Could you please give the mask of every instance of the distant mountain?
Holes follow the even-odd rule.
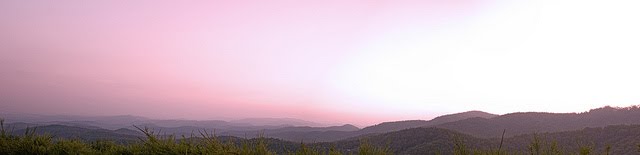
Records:
[[[529,134],[537,132],[543,133],[546,132],[557,132],[579,130],[588,127],[603,127],[611,125],[636,125],[640,124],[640,108],[636,106],[621,108],[607,107],[594,109],[583,113],[551,113],[525,112],[513,113],[502,115],[496,115],[478,111],[473,111],[441,116],[428,121],[420,120],[413,120],[390,122],[386,122],[364,128],[357,131],[334,131],[292,132],[280,134],[271,134],[272,136],[288,140],[314,142],[328,142],[346,139],[363,137],[407,129],[423,127],[433,127],[444,128],[482,138],[496,138],[501,136],[503,130],[506,130],[505,137],[511,137],[516,135]]]
[[[403,121],[385,122],[375,125],[366,127],[359,131],[361,134],[378,133],[383,133],[402,130],[405,129],[421,127],[431,125],[430,121],[422,120],[405,120]]]
[[[250,126],[305,126],[318,127],[325,126],[325,125],[318,123],[299,119],[289,118],[245,118],[247,119],[233,120],[229,122],[239,124],[244,124]]]
[[[611,125],[634,124],[640,124],[640,108],[635,106],[624,108],[606,107],[595,109],[582,113],[556,113],[522,112],[499,115],[478,111],[472,111],[440,116],[430,120],[413,120],[390,122],[386,122],[360,129],[352,125],[348,125],[324,127],[312,126],[318,123],[295,119],[281,118],[256,118],[233,121],[209,120],[200,121],[194,120],[156,120],[133,116],[95,116],[91,117],[69,116],[56,116],[46,117],[39,115],[27,115],[22,118],[15,115],[8,115],[7,120],[13,122],[15,130],[22,129],[29,126],[62,125],[90,130],[100,130],[119,131],[136,130],[133,126],[148,127],[164,134],[169,134],[190,136],[191,135],[198,136],[201,131],[215,132],[219,136],[230,136],[248,138],[253,138],[259,135],[295,142],[328,142],[374,136],[380,134],[415,128],[422,128],[435,127],[447,129],[481,138],[495,138],[501,136],[503,130],[506,130],[506,137],[539,132],[557,132],[579,130],[588,127],[603,127]],[[8,118],[30,121],[24,123],[15,121]],[[127,132],[115,132],[122,135]]]
[[[243,125],[235,124],[235,125],[226,121],[218,120],[201,120],[203,121],[195,120],[153,120],[149,121],[145,121],[146,124],[153,124],[154,126],[167,127],[172,127],[191,126],[207,128],[214,127],[222,128],[230,126],[246,126],[248,125]]]
[[[394,131],[398,131],[404,129],[414,128],[419,127],[425,127],[437,125],[445,123],[457,121],[466,119],[471,118],[479,117],[480,118],[491,118],[497,116],[497,115],[479,111],[469,111],[465,112],[440,116],[428,121],[422,120],[413,120],[390,122],[386,122],[382,123],[372,126],[366,127],[361,130],[361,134],[380,133],[384,133]]]
[[[353,137],[360,136],[359,132],[355,131],[306,131],[308,132],[302,131],[293,131],[289,132],[283,132],[267,134],[265,136],[282,139],[283,140],[297,142],[311,143],[316,142],[328,142],[340,140]]]
[[[490,118],[498,115],[496,115],[479,111],[468,111],[470,112],[465,112],[441,116],[428,121],[422,120],[413,120],[390,122],[386,122],[371,126],[355,131],[334,130],[328,131],[302,131],[300,130],[288,132],[275,133],[267,134],[267,136],[278,138],[291,141],[318,142],[328,142],[341,140],[351,138],[356,138],[362,136],[372,135],[391,132],[406,129],[422,127],[428,127],[438,125],[444,123],[478,117],[483,118]]]
[[[138,140],[138,138],[143,136],[141,132],[131,130],[127,129],[112,130],[102,129],[90,129],[79,127],[60,125],[46,125],[44,126],[30,127],[29,130],[35,130],[36,134],[46,134],[54,136],[54,138],[77,139],[86,141],[107,140],[112,140],[121,143],[129,143]],[[27,128],[22,129],[13,130],[12,134],[21,135],[26,133]]]
[[[318,123],[298,119],[284,118],[252,118],[232,121],[212,120],[158,120],[135,116],[128,115],[114,116],[84,116],[62,115],[48,115],[26,114],[0,114],[0,118],[4,118],[9,123],[26,123],[36,125],[62,125],[80,127],[90,129],[96,129],[100,128],[114,130],[123,128],[134,129],[133,125],[148,127],[179,135],[184,134],[188,135],[197,130],[217,130],[219,133],[232,132],[250,133],[254,134],[258,131],[276,129],[288,127],[303,127],[310,126],[319,130],[334,130],[345,131],[353,129],[336,128],[338,127],[328,128]],[[303,128],[298,128],[303,130]]]
[[[431,120],[430,121],[431,125],[436,125],[445,123],[458,121],[471,118],[492,118],[498,116],[498,115],[480,111],[468,111],[466,112],[458,113],[439,116]]]
[[[117,129],[131,126],[135,124],[139,124],[150,121],[152,120],[147,118],[136,116],[127,115],[113,116],[85,116],[63,115],[48,115],[26,114],[0,114],[0,117],[4,118],[8,123],[17,122],[29,123],[43,125],[53,125],[58,124],[88,128],[96,127],[108,129]]]
[[[140,136],[142,135],[140,131],[136,130],[129,129],[125,128],[120,128],[122,129],[113,130],[114,133],[125,135]]]
[[[375,146],[382,147],[387,147],[395,154],[434,154],[438,153],[445,154],[453,154],[454,141],[456,138],[464,140],[469,146],[476,148],[483,148],[482,146],[490,144],[491,140],[476,138],[468,135],[445,129],[431,127],[427,128],[414,128],[397,131],[381,134],[362,137],[334,142],[322,143],[314,144],[320,148],[324,148],[337,147],[335,148],[347,152],[351,152],[356,151],[363,140]]]
[[[11,115],[8,120],[16,119],[31,122],[23,124],[22,128],[29,126],[64,125],[64,126],[81,128],[89,130],[109,130],[113,131],[132,130],[129,134],[137,132],[133,126],[146,127],[158,131],[162,134],[167,134],[191,136],[191,135],[198,136],[201,131],[215,132],[218,136],[231,136],[249,138],[254,138],[261,134],[268,137],[297,142],[325,142],[338,140],[370,134],[375,134],[395,131],[403,129],[427,126],[449,121],[453,121],[469,117],[488,117],[492,114],[477,112],[467,112],[439,117],[430,121],[423,121],[421,120],[411,121],[388,122],[362,129],[349,124],[340,126],[316,127],[322,124],[297,119],[283,118],[252,118],[233,121],[209,120],[202,121],[192,120],[155,120],[142,117],[125,115],[121,116],[90,116],[86,117],[78,116],[53,116],[49,117],[41,115]],[[115,132],[121,135],[122,132]]]
[[[4,129],[8,131],[24,129],[30,127],[40,126],[41,125],[31,123],[15,122],[16,123],[12,123],[4,124]]]
[[[383,147],[387,147],[395,154],[453,154],[454,141],[458,140],[462,140],[469,149],[495,150],[500,145],[500,139],[496,138],[486,139],[474,137],[470,135],[450,130],[433,127],[427,128],[415,128],[364,137],[357,139],[342,140],[337,142],[319,143],[312,145],[321,148],[327,149],[333,146],[340,150],[347,151],[357,150],[360,143],[364,140],[376,146]],[[603,152],[607,145],[611,145],[611,154],[636,154],[640,140],[640,125],[617,125],[598,128],[586,128],[579,130],[551,133],[541,133],[537,135],[542,141],[544,145],[550,145],[553,141],[557,143],[561,151],[566,153],[571,152],[578,152],[580,146],[587,146],[593,148],[595,153],[599,153]],[[529,147],[534,136],[533,134],[527,134],[504,139],[503,149],[518,152],[529,152]]]
[[[580,146],[585,146],[592,147],[595,153],[603,153],[607,145],[611,146],[611,154],[623,154],[627,155],[632,154],[638,154],[640,147],[640,125],[613,125],[611,126],[591,128],[591,127],[579,130],[548,133],[539,133],[538,137],[544,141],[549,142],[547,143],[556,142],[560,146],[562,150],[577,152]],[[509,150],[520,151],[527,151],[530,143],[533,138],[533,134],[526,134],[505,139],[505,148]],[[495,139],[494,142],[499,140]]]
[[[438,127],[449,129],[476,136],[486,138],[493,138],[501,136],[503,130],[507,130],[505,136],[509,137],[517,135],[534,133],[535,132],[556,132],[576,130],[582,129],[586,127],[603,127],[611,125],[634,124],[640,124],[640,108],[636,106],[621,108],[607,107],[595,109],[582,113],[550,113],[528,112],[515,113],[507,114],[490,118],[473,118],[452,122],[442,124],[437,126]]]
[[[479,111],[465,112],[441,116],[428,121],[420,120],[415,120],[391,122],[387,122],[361,129],[351,125],[324,127],[293,126],[282,124],[272,122],[288,122],[300,124],[310,124],[309,122],[293,119],[266,119],[262,118],[258,119],[247,119],[240,121],[231,121],[231,123],[240,124],[253,122],[257,125],[282,125],[280,126],[256,126],[260,128],[253,126],[243,126],[237,127],[231,126],[212,128],[206,128],[195,126],[183,126],[170,128],[155,126],[152,124],[145,125],[162,131],[168,133],[173,133],[179,135],[189,135],[194,132],[196,133],[200,130],[205,129],[210,131],[215,130],[217,135],[242,137],[249,138],[255,138],[258,134],[262,134],[267,137],[278,138],[284,140],[298,142],[327,142],[336,141],[344,139],[367,135],[384,133],[412,128],[434,126],[439,124],[477,117],[484,118],[490,118],[497,115]],[[256,123],[254,122],[265,121],[264,123]]]
[[[264,131],[267,132],[274,133],[291,132],[308,132],[321,131],[319,132],[326,131],[357,131],[360,129],[359,128],[353,125],[349,124],[347,124],[340,126],[320,127],[298,126],[286,127],[285,127],[274,129]]]
[[[500,139],[494,138],[489,139],[477,138],[470,135],[450,130],[433,127],[427,128],[414,128],[381,134],[364,136],[356,139],[351,139],[332,142],[326,142],[306,144],[310,147],[323,150],[327,150],[332,147],[346,153],[356,153],[362,141],[366,141],[371,144],[378,147],[386,147],[395,154],[453,154],[454,144],[457,140],[462,140],[469,149],[484,149],[482,150],[494,149],[499,145]],[[599,128],[586,128],[581,130],[549,133],[541,133],[536,136],[543,140],[542,145],[548,145],[552,142],[557,143],[561,152],[577,152],[581,146],[588,146],[594,149],[595,153],[603,152],[607,145],[611,145],[611,154],[634,154],[640,141],[640,125],[618,125]],[[79,127],[66,126],[62,125],[48,125],[36,127],[37,134],[50,134],[55,138],[78,139],[86,141],[105,140],[113,140],[119,143],[126,143],[139,142],[139,138],[144,137],[140,132],[127,129],[110,130],[102,129],[87,129]],[[518,152],[528,152],[532,140],[535,135],[529,134],[507,138],[505,139],[503,149]],[[265,141],[270,149],[281,153],[285,153],[289,150],[300,148],[300,143],[287,141],[271,138],[266,138]],[[234,142],[241,146],[243,138],[226,136],[218,137],[223,142]],[[13,134],[24,134],[25,129],[15,130]],[[251,142],[255,142],[257,139],[247,139]],[[202,139],[197,137],[193,137],[194,140]]]
[[[252,118],[233,121],[211,120],[157,120],[134,116],[127,115],[119,116],[70,116],[58,115],[52,116],[24,114],[1,114],[0,118],[6,118],[7,121],[13,123],[14,130],[23,129],[27,127],[57,125],[80,128],[88,130],[109,130],[114,131],[119,134],[126,134],[130,135],[137,132],[134,126],[147,127],[162,134],[172,134],[178,136],[200,136],[199,132],[214,132],[219,136],[231,136],[247,138],[254,138],[261,134],[270,137],[293,141],[308,140],[317,137],[332,137],[332,139],[338,139],[347,135],[341,134],[331,134],[332,136],[327,136],[322,132],[352,132],[360,129],[350,124],[339,126],[321,126],[321,124],[297,119],[283,118]],[[311,137],[305,137],[311,133],[322,133]]]
[[[345,137],[351,137],[359,128],[349,124],[340,126],[320,127],[285,127],[273,129],[258,130],[250,131],[231,131],[215,132],[219,135],[228,136],[232,136],[248,138],[255,138],[260,135],[267,137],[280,139],[288,141],[299,142],[303,141],[306,142],[318,142],[327,141],[324,139],[341,139]]]
[[[354,153],[358,148],[360,143],[365,140],[376,146],[387,147],[395,154],[451,154],[456,140],[462,140],[469,148],[486,149],[494,149],[499,145],[500,139],[496,137],[483,138],[471,135],[484,133],[489,134],[502,134],[500,127],[507,126],[507,134],[516,135],[510,130],[520,129],[522,134],[505,137],[503,148],[513,151],[528,152],[528,148],[534,136],[532,133],[537,132],[526,128],[564,130],[560,132],[550,131],[538,131],[538,136],[545,141],[545,145],[549,145],[552,141],[562,146],[561,150],[575,152],[582,146],[592,147],[598,153],[604,151],[606,145],[611,145],[612,154],[634,154],[640,142],[640,123],[636,123],[640,117],[638,107],[620,108],[605,107],[596,109],[583,113],[563,114],[541,113],[516,113],[499,116],[487,115],[476,112],[468,112],[461,115],[456,114],[439,117],[427,122],[443,122],[465,118],[460,116],[465,115],[469,116],[477,114],[484,115],[483,117],[474,117],[428,127],[418,127],[383,133],[365,134],[355,126],[349,125],[326,127],[285,127],[260,131],[254,130],[250,131],[263,132],[265,136],[276,138],[266,138],[269,147],[282,153],[287,149],[295,149],[299,147],[300,142],[307,142],[309,146],[320,149],[328,149],[332,147],[342,151]],[[27,127],[37,126],[36,133],[41,134],[50,134],[57,138],[78,139],[86,141],[92,141],[104,139],[111,140],[121,143],[136,142],[143,135],[138,131],[126,128],[113,130],[98,128],[90,126],[86,127],[69,125],[41,125],[29,123],[9,123],[4,126],[14,134],[24,134]],[[192,131],[200,128],[191,126],[183,126],[153,130],[160,134],[167,133]],[[225,132],[233,136],[222,136],[220,139],[239,143],[243,133],[247,136],[247,131],[240,131],[231,130]],[[471,134],[443,128],[461,124],[461,122],[469,123],[476,126],[466,132],[477,130]],[[578,127],[586,125],[602,125],[602,127]],[[634,125],[604,125],[602,124],[636,124]],[[332,139],[342,139],[334,142],[324,142]],[[190,137],[197,140],[199,137]]]
[[[145,121],[150,120],[150,119],[142,117],[129,115],[107,116],[86,116],[64,115],[49,115],[27,114],[1,114],[2,117],[9,122],[27,122],[31,123],[54,122],[67,122],[71,121],[84,122],[89,122],[93,121],[100,122],[107,124],[126,124]]]

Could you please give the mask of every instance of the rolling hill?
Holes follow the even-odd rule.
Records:
[[[389,148],[394,154],[434,154],[438,153],[445,154],[453,154],[454,144],[457,140],[462,140],[468,149],[493,150],[497,149],[500,144],[500,138],[479,138],[466,134],[450,130],[433,127],[427,128],[414,128],[354,139],[344,140],[328,143],[321,143],[315,144],[320,148],[326,149],[334,146],[346,152],[356,150],[363,139],[376,146],[385,147]],[[529,134],[521,135],[504,139],[504,150],[508,150],[511,152],[530,152],[529,147],[535,136],[540,138],[542,147],[549,147],[552,143],[556,143],[560,151],[565,153],[578,152],[581,147],[589,147],[597,153],[604,152],[607,146],[611,147],[611,154],[631,154],[638,153],[640,142],[640,125],[615,125],[613,126],[590,128],[586,128],[579,130],[549,133]]]
[[[360,134],[380,133],[384,133],[393,131],[397,131],[405,129],[420,127],[425,127],[437,125],[445,123],[458,121],[466,119],[479,117],[480,118],[491,118],[497,116],[497,115],[479,111],[469,111],[465,112],[440,116],[428,121],[424,120],[409,120],[403,121],[387,122],[381,123],[376,125],[363,128],[360,132]]]
[[[588,127],[603,127],[613,125],[636,124],[640,124],[640,108],[634,106],[622,108],[605,107],[589,110],[591,111],[580,113],[542,113],[536,112],[512,113],[489,118],[481,118],[477,117],[453,122],[446,123],[436,126],[472,135],[477,137],[488,138],[495,138],[501,136],[502,130],[506,130],[506,136],[510,137],[523,134],[528,134],[536,132],[556,132],[578,130]]]
[[[333,147],[344,152],[354,153],[364,139],[373,145],[386,147],[396,154],[432,154],[436,153],[451,154],[457,140],[462,140],[469,148],[482,149],[495,149],[499,144],[502,130],[506,130],[503,148],[512,151],[527,152],[533,137],[540,137],[548,147],[553,141],[565,152],[574,152],[583,147],[589,147],[598,152],[602,152],[610,144],[613,154],[628,154],[635,153],[640,142],[640,108],[634,106],[625,108],[603,107],[580,113],[539,113],[533,112],[505,114],[500,116],[477,111],[441,116],[428,121],[416,120],[392,122],[387,122],[361,129],[351,125],[324,127],[290,126],[263,129],[259,126],[252,126],[242,130],[227,130],[217,131],[224,141],[230,141],[255,138],[259,134],[263,134],[268,142],[269,148],[279,151],[286,151],[286,149],[298,149],[301,141],[315,148],[326,150]],[[37,127],[36,134],[51,134],[57,138],[78,139],[85,141],[94,141],[104,139],[113,140],[119,143],[128,143],[137,141],[143,135],[138,131],[127,128],[111,129],[106,129],[77,121],[67,122],[54,121],[60,124],[40,124],[16,122],[5,124],[5,128],[17,135],[25,133],[27,127]],[[198,139],[198,132],[204,129],[198,126],[188,126],[164,127],[153,124],[147,124],[162,134],[171,134],[182,133],[190,137],[189,134],[195,133],[193,138]],[[163,125],[171,124],[180,125],[192,123],[215,124],[217,122],[196,121],[176,122],[164,120]]]
[[[430,120],[411,120],[391,122],[386,122],[360,129],[352,125],[321,127],[299,126],[281,125],[288,123],[310,123],[302,120],[287,120],[280,122],[280,126],[273,126],[280,119],[264,119],[271,120],[262,126],[217,120],[200,121],[192,120],[156,120],[133,116],[93,117],[65,116],[54,116],[49,118],[39,115],[28,115],[20,120],[32,121],[25,123],[13,121],[15,130],[30,126],[62,125],[86,129],[103,131],[108,130],[112,131],[128,129],[130,131],[135,129],[133,125],[148,127],[166,134],[183,135],[189,136],[197,133],[202,130],[213,131],[219,136],[230,136],[248,138],[255,138],[259,133],[267,137],[296,142],[330,142],[342,140],[355,139],[407,129],[436,127],[450,130],[481,138],[495,138],[501,136],[503,130],[506,130],[505,136],[510,137],[538,132],[558,132],[578,130],[588,127],[605,127],[611,125],[640,124],[640,108],[634,106],[625,108],[603,107],[580,113],[556,113],[522,112],[499,115],[478,111],[472,111],[440,116]],[[13,114],[10,118],[17,118]],[[244,123],[251,122],[247,119]],[[73,119],[65,121],[63,119]]]
[[[91,129],[79,127],[72,126],[58,125],[46,125],[44,126],[40,126],[21,129],[13,130],[12,134],[16,135],[20,135],[24,134],[29,130],[35,130],[35,133],[41,135],[45,135],[45,134],[53,136],[53,138],[76,139],[85,141],[110,140],[120,143],[128,143],[136,141],[144,135],[140,132],[128,129],[109,130],[105,129]]]

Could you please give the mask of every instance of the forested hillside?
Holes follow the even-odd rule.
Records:
[[[258,130],[260,126],[250,126],[243,130],[226,130],[218,131],[210,127],[199,128],[200,125],[223,123],[216,121],[168,121],[140,119],[128,122],[144,121],[141,125],[114,129],[101,128],[106,124],[110,124],[114,127],[128,121],[108,118],[102,118],[98,121],[94,120],[48,122],[43,124],[18,122],[2,124],[4,140],[0,145],[1,149],[18,149],[24,145],[52,145],[44,147],[45,151],[52,151],[59,147],[70,145],[80,148],[87,147],[85,151],[96,151],[96,145],[108,145],[120,151],[140,151],[157,147],[169,150],[176,149],[187,149],[202,153],[211,153],[201,149],[214,146],[210,141],[215,138],[215,147],[226,147],[227,151],[264,151],[280,154],[292,153],[297,151],[323,153],[356,153],[365,150],[398,154],[451,154],[463,152],[506,153],[530,153],[536,151],[563,153],[577,153],[587,151],[593,153],[628,154],[637,153],[640,145],[640,109],[635,106],[623,108],[604,107],[581,113],[512,113],[499,116],[477,111],[442,116],[428,121],[416,120],[392,122],[387,122],[361,129],[351,125],[323,127],[293,126],[274,127],[269,125],[268,129]],[[160,126],[149,122],[158,122],[167,126]],[[191,124],[197,126],[180,126],[185,124]],[[80,122],[93,122],[88,125]],[[39,144],[31,144],[34,140]],[[155,146],[148,149],[148,145]]]
[[[502,150],[511,153],[522,153],[531,152],[531,146],[536,140],[541,149],[550,149],[553,145],[560,154],[576,153],[584,149],[588,149],[593,153],[601,153],[606,152],[608,146],[610,154],[632,154],[638,152],[640,141],[640,125],[619,125],[600,128],[586,128],[581,130],[551,133],[539,133],[522,135],[504,139],[503,142]],[[396,154],[433,154],[437,153],[448,154],[453,154],[456,146],[456,142],[462,142],[470,150],[480,150],[487,151],[496,150],[500,147],[501,138],[489,138],[491,139],[478,138],[465,134],[445,129],[432,127],[430,128],[414,128],[372,136],[364,137],[357,139],[340,141],[333,143],[322,143],[317,145],[326,147],[334,145],[343,150],[352,150],[356,149],[360,141],[365,140],[377,146],[382,146],[387,147]]]
[[[603,127],[611,125],[636,124],[640,124],[640,108],[637,106],[618,108],[608,107],[593,109],[587,112],[579,113],[550,113],[528,112],[511,113],[490,118],[473,118],[452,122],[442,124],[437,126],[438,127],[449,129],[472,135],[477,137],[490,138],[495,138],[501,136],[503,130],[507,131],[505,136],[509,137],[524,134],[529,134],[537,132],[556,132],[578,130],[588,127]]]

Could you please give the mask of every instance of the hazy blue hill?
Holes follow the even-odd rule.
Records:
[[[181,135],[187,136],[191,136],[192,134],[195,136],[199,136],[199,132],[201,131],[205,131],[209,132],[214,131],[219,135],[229,136],[227,134],[218,134],[223,131],[213,129],[211,128],[205,128],[193,126],[189,126],[171,127],[160,127],[147,124],[148,125],[138,125],[136,126],[142,127],[146,127],[150,129],[158,132],[158,134],[165,135],[170,135],[183,136]],[[128,129],[137,130],[134,128],[126,128]]]
[[[104,129],[90,129],[79,127],[60,125],[47,125],[45,126],[38,126],[34,128],[30,126],[29,130],[35,130],[36,134],[48,134],[54,136],[54,138],[77,139],[86,141],[107,140],[111,140],[122,143],[132,142],[143,136],[141,132],[128,131],[122,130],[116,131]],[[14,130],[13,134],[19,135],[25,133],[27,129],[22,129],[18,130]]]
[[[604,107],[595,109],[582,113],[554,113],[524,112],[512,113],[499,116],[479,111],[472,111],[440,116],[428,121],[422,120],[413,120],[390,122],[386,122],[360,129],[352,125],[348,125],[325,127],[297,126],[285,125],[297,122],[303,124],[314,124],[309,122],[295,119],[250,119],[232,122],[213,120],[206,121],[186,120],[154,120],[129,115],[106,117],[52,116],[52,118],[44,119],[39,115],[28,115],[21,120],[51,120],[45,123],[14,123],[15,129],[22,129],[28,126],[45,125],[51,125],[55,124],[94,130],[106,129],[110,131],[121,130],[120,134],[128,134],[135,133],[134,125],[142,127],[148,127],[164,134],[184,135],[188,136],[192,135],[199,136],[199,131],[213,131],[220,136],[231,136],[249,138],[253,138],[261,133],[268,137],[297,142],[329,142],[348,139],[355,139],[407,129],[425,127],[436,127],[448,129],[482,138],[495,138],[501,136],[502,131],[506,128],[506,137],[537,132],[557,132],[579,130],[588,127],[604,127],[609,125],[630,124],[640,124],[640,108],[636,107],[620,108]],[[261,120],[267,121],[258,126],[247,124]],[[76,120],[57,121],[61,119],[74,119]]]
[[[146,121],[145,123],[150,124],[152,124],[156,126],[165,127],[174,127],[187,126],[204,127],[202,128],[209,127],[219,127],[224,128],[222,127],[232,126],[232,124],[226,121],[218,120],[205,120],[201,121],[195,120],[154,120],[150,121]]]
[[[298,142],[304,141],[305,142],[324,142],[330,140],[341,139],[345,137],[350,137],[354,135],[358,128],[352,125],[345,125],[340,126],[320,127],[285,127],[273,129],[257,130],[244,131],[236,130],[216,132],[218,134],[216,135],[231,136],[250,138],[255,138],[257,135],[262,134],[267,137],[276,138],[289,141]]]
[[[31,123],[17,122],[13,122],[15,123],[9,123],[4,125],[5,129],[10,131],[13,130],[19,130],[24,129],[28,127],[32,127],[39,126],[38,124]]]
[[[284,140],[296,142],[303,142],[307,143],[318,142],[328,142],[335,141],[348,138],[351,137],[359,136],[358,132],[352,131],[319,131],[303,132],[293,131],[291,132],[286,132],[267,134],[265,136],[277,138]]]
[[[471,111],[441,116],[428,121],[422,120],[413,120],[390,122],[386,122],[364,128],[356,131],[357,127],[351,125],[345,126],[349,130],[337,129],[337,127],[327,128],[296,127],[287,127],[279,129],[269,130],[264,130],[265,135],[269,137],[279,138],[284,140],[300,142],[300,141],[309,142],[328,142],[341,140],[351,138],[358,138],[356,137],[390,132],[413,128],[434,126],[439,124],[476,117],[489,118],[496,116],[496,115],[478,111]],[[237,134],[228,134],[237,136]]]
[[[339,126],[319,127],[298,126],[287,127],[277,128],[278,129],[265,130],[265,132],[275,133],[288,132],[306,132],[325,131],[355,131],[359,130],[359,128],[353,125],[349,124],[344,124],[346,125]]]
[[[121,135],[126,135],[141,136],[141,132],[140,131],[124,128],[120,128],[122,129],[113,130],[114,133],[123,134]]]
[[[138,116],[127,115],[109,116],[86,116],[64,115],[49,115],[27,114],[2,114],[1,116],[8,122],[24,122],[33,123],[56,122],[67,122],[71,121],[84,122],[93,122],[91,121],[99,122],[107,124],[116,124],[131,123],[145,121],[150,120],[150,119]]]
[[[103,128],[96,126],[90,124],[94,124],[93,123],[89,123],[73,121],[68,122],[58,121],[55,121],[51,122],[41,123],[44,125],[63,125],[68,126],[79,127],[89,129],[101,129]]]
[[[232,122],[219,120],[157,120],[141,117],[129,115],[111,116],[84,116],[62,115],[52,115],[20,114],[2,114],[0,117],[4,118],[11,123],[16,123],[16,129],[23,129],[30,126],[59,125],[78,127],[88,129],[100,129],[117,130],[124,129],[135,130],[134,126],[147,127],[159,131],[163,134],[185,135],[189,136],[194,133],[197,137],[199,131],[214,131],[219,135],[245,137],[250,138],[254,137],[259,133],[264,133],[270,135],[284,135],[275,137],[287,139],[287,132],[306,132],[329,131],[354,131],[359,129],[352,125],[335,126],[325,127],[318,127],[300,126],[303,125],[312,125],[316,126],[321,124],[303,120],[286,118],[254,118],[238,120]]]
[[[185,135],[186,136],[200,136],[200,132],[215,132],[216,135],[221,136],[231,136],[247,138],[256,138],[260,133],[268,137],[277,138],[290,141],[312,141],[316,139],[320,139],[323,140],[328,138],[332,139],[340,139],[344,137],[353,135],[350,131],[356,131],[360,129],[352,125],[348,125],[324,127],[299,127],[287,126],[283,127],[263,126],[222,126],[224,127],[216,126],[189,126],[167,127],[160,126],[150,123],[145,124],[139,124],[135,126],[144,127],[157,131],[161,134],[171,134],[179,136]],[[136,129],[132,126],[123,129],[135,130]]]
[[[129,115],[109,116],[85,116],[63,115],[48,115],[26,114],[1,114],[0,117],[4,118],[8,123],[19,122],[30,123],[34,124],[47,125],[61,124],[65,125],[82,127],[89,128],[95,127],[107,129],[117,129],[131,126],[135,124],[139,124],[150,121],[152,120],[147,118],[142,117]]]
[[[318,123],[299,119],[289,118],[245,118],[247,119],[243,119],[230,121],[232,123],[241,124],[245,124],[249,126],[310,126],[314,127],[325,126],[325,125]]]
[[[500,138],[479,138],[452,130],[435,127],[420,127],[379,134],[371,134],[349,139],[332,142],[326,142],[307,144],[313,147],[325,150],[333,146],[337,149],[346,152],[353,152],[357,150],[363,139],[375,146],[382,147],[387,147],[396,154],[434,154],[438,152],[444,154],[452,154],[455,140],[463,140],[468,148],[489,149],[495,149],[499,144]],[[640,142],[640,125],[614,125],[605,127],[587,128],[570,131],[541,133],[537,135],[544,141],[543,145],[547,145],[551,142],[556,142],[564,152],[576,152],[580,146],[590,146],[597,152],[602,152],[607,145],[611,145],[612,154],[634,154]],[[78,139],[86,141],[92,141],[106,139],[113,140],[120,143],[138,142],[138,138],[144,136],[138,131],[124,128],[116,130],[98,129],[89,129],[75,126],[55,125],[46,125],[36,127],[36,133],[53,135],[57,138]],[[297,132],[293,130],[287,130],[281,133],[295,137],[304,136],[308,138],[322,139],[329,135],[333,138],[348,137],[357,132],[337,131],[316,131],[312,128],[302,128],[308,129],[304,132]],[[511,151],[518,151],[527,152],[534,135],[530,134],[521,135],[505,138],[504,148]],[[285,141],[280,138],[264,138],[269,148],[283,154],[288,150],[294,150],[300,148],[300,141]],[[233,142],[240,145],[243,139],[238,136],[220,136],[219,140]],[[489,119],[476,117],[464,120],[486,121],[490,123]],[[25,129],[13,130],[13,134],[25,134]],[[22,126],[35,125],[24,123],[11,123],[11,125]],[[257,142],[254,138],[248,137],[250,142]],[[320,142],[309,139],[304,142]],[[353,128],[348,125],[338,127]],[[202,139],[198,137],[192,137],[188,139]],[[550,115],[546,112],[544,118]],[[154,130],[160,133],[164,131]],[[623,110],[618,112],[627,113]],[[501,134],[502,131],[495,131]]]

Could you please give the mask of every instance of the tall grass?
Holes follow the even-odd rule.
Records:
[[[486,150],[476,149],[470,148],[465,145],[463,140],[454,137],[454,155],[611,155],[611,145],[606,145],[604,151],[599,153],[595,152],[593,145],[585,145],[579,144],[579,148],[573,152],[566,152],[562,150],[556,141],[549,142],[544,140],[537,134],[533,134],[532,139],[529,144],[526,152],[515,151],[501,150],[500,149],[496,150]],[[639,144],[637,152],[640,153],[640,146]],[[502,145],[502,141],[500,144]]]
[[[265,138],[261,135],[253,141],[244,139],[239,144],[231,140],[224,142],[218,140],[215,134],[204,131],[200,131],[200,138],[195,136],[176,138],[172,135],[161,135],[146,127],[135,127],[145,135],[138,143],[126,144],[119,144],[112,141],[102,140],[87,143],[79,140],[69,139],[55,139],[49,135],[40,135],[36,134],[36,128],[27,128],[26,132],[22,135],[14,135],[5,129],[4,120],[0,119],[0,155],[30,155],[35,154],[39,155],[50,154],[89,154],[120,155],[156,155],[160,154],[173,155],[273,155],[277,153],[268,148]],[[298,149],[284,153],[290,155],[342,155],[345,154],[333,148],[326,151],[310,147],[303,143]],[[359,154],[364,155],[384,155],[391,154],[389,150],[376,147],[368,143],[362,143],[359,150]]]
[[[36,134],[37,128],[27,128],[24,134],[18,135],[12,134],[12,131],[5,130],[4,120],[0,118],[0,155],[29,155],[34,154],[38,155],[53,154],[88,154],[111,155],[154,155],[158,154],[177,155],[189,155],[193,154],[202,155],[275,155],[277,153],[269,149],[265,138],[261,135],[256,139],[252,140],[242,139],[238,143],[231,140],[224,142],[218,139],[213,132],[199,131],[200,136],[196,137],[193,134],[189,137],[182,136],[180,139],[172,135],[161,135],[148,128],[135,127],[145,135],[139,142],[130,144],[120,144],[112,141],[104,140],[100,140],[92,142],[88,142],[72,139],[55,139],[53,136],[45,134],[41,135]],[[502,142],[500,142],[500,146],[495,149],[486,150],[471,148],[467,146],[462,138],[457,137],[453,139],[454,143],[453,154],[456,155],[551,155],[576,154],[583,155],[600,154],[609,155],[611,150],[611,146],[607,145],[603,152],[594,152],[594,147],[590,145],[584,145],[574,152],[563,152],[556,142],[547,142],[541,138],[535,133],[525,152],[511,151],[502,149]],[[347,154],[332,147],[327,150],[319,149],[310,146],[302,142],[297,149],[289,151],[283,154],[294,155],[340,155]],[[357,150],[356,154],[361,155],[388,155],[393,153],[388,147],[377,147],[363,139]],[[636,149],[640,154],[640,144]]]

